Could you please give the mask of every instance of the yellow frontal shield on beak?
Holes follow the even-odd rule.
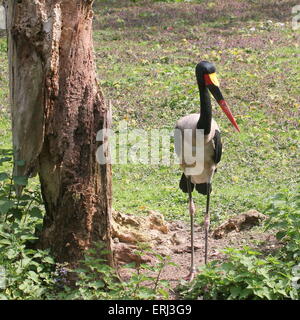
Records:
[[[214,85],[219,87],[220,86],[219,79],[218,81],[217,74],[215,73],[211,73],[213,74],[208,74],[209,77],[212,83],[213,85],[214,83]]]
[[[219,87],[220,86],[219,81],[217,77],[216,73],[213,73],[209,74],[204,74],[204,78],[205,84],[206,86],[213,85],[217,87]]]

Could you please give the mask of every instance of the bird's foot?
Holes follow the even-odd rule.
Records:
[[[195,268],[191,269],[191,270],[188,275],[183,278],[185,281],[190,282],[194,279],[196,272]]]

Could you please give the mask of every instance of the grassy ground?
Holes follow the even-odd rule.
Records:
[[[300,51],[299,46],[299,32],[291,29],[291,8],[298,2],[290,0],[280,1],[276,0],[250,1],[243,0],[217,1],[203,1],[171,3],[143,1],[110,1],[95,2],[95,30],[94,35],[97,67],[99,80],[107,99],[112,100],[114,127],[125,118],[132,127],[172,129],[177,118],[199,110],[199,97],[194,75],[194,67],[201,60],[208,60],[216,63],[223,92],[241,128],[241,134],[236,134],[218,107],[214,104],[214,116],[222,128],[224,152],[218,173],[215,177],[212,201],[213,223],[218,223],[229,216],[253,208],[264,211],[267,198],[279,191],[294,190],[299,180],[299,114]],[[181,174],[178,166],[128,165],[113,166],[114,208],[125,212],[144,214],[150,209],[160,211],[169,219],[188,219],[186,195],[182,194],[177,185]],[[0,40],[0,148],[11,147],[10,125],[8,111],[8,81],[5,39]],[[204,207],[204,197],[196,196],[199,212]],[[198,223],[203,218],[197,214]]]
[[[299,96],[300,66],[299,32],[291,29],[291,8],[298,1],[203,1],[196,3],[160,3],[120,1],[96,3],[95,42],[99,80],[107,98],[112,100],[114,125],[123,119],[129,120],[131,127],[154,128],[173,128],[175,121],[182,116],[198,111],[199,99],[194,74],[195,64],[204,59],[216,63],[224,94],[241,128],[241,134],[236,133],[215,104],[214,116],[222,128],[224,152],[218,173],[215,177],[212,200],[213,222],[217,223],[231,215],[253,208],[264,211],[267,198],[279,191],[295,190],[299,177],[299,109],[300,105]],[[181,173],[177,166],[115,165],[113,169],[114,175],[114,209],[141,214],[150,209],[158,210],[170,219],[187,219],[186,196],[177,188]],[[197,196],[197,203],[200,211],[204,206],[204,197]],[[198,215],[199,223],[202,215]]]

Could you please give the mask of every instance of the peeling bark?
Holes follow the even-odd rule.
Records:
[[[40,248],[50,248],[59,261],[75,262],[82,258],[84,251],[96,241],[103,241],[111,251],[111,236],[110,232],[111,216],[111,165],[97,165],[96,158],[97,145],[96,133],[109,125],[108,109],[96,81],[92,34],[92,1],[80,0],[32,0],[6,1],[9,47],[10,85],[14,150],[15,160],[25,160],[25,166],[15,168],[15,174],[31,176],[37,172],[40,178],[42,193],[46,209],[43,229],[39,243]],[[112,263],[111,254],[108,260]]]

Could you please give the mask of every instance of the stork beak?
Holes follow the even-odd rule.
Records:
[[[232,124],[236,129],[239,133],[240,131],[240,130],[236,121],[232,114],[230,109],[227,104],[225,100],[220,100],[218,101],[217,101],[220,106]]]
[[[239,133],[241,131],[240,130],[236,121],[231,112],[231,111],[223,97],[223,96],[219,87],[219,83],[215,73],[214,74],[210,74],[206,75],[205,82],[207,87],[218,103],[227,117]]]

